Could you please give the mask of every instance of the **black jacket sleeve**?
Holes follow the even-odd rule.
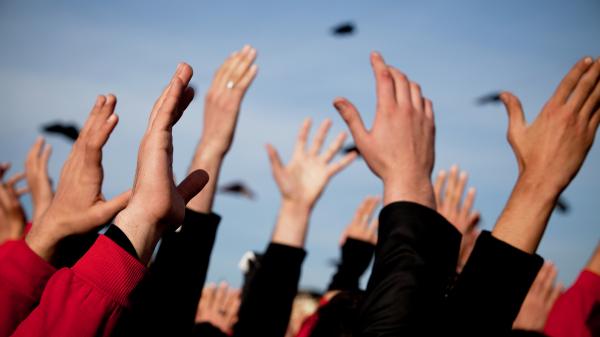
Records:
[[[541,256],[529,254],[493,237],[490,232],[484,231],[480,235],[468,260],[462,272],[458,277],[454,286],[448,295],[446,313],[447,322],[445,326],[453,331],[466,335],[505,336],[509,334],[514,320],[518,314],[521,305],[543,262]]]
[[[248,285],[248,290],[240,306],[238,317],[238,321],[234,327],[234,337],[283,337],[286,332],[290,317],[293,301],[296,294],[301,271],[301,266],[306,254],[304,249],[271,243],[262,258],[260,267]]]
[[[204,323],[199,323],[194,326],[193,331],[191,335],[193,337],[229,337],[229,336],[218,328],[207,322],[202,322]],[[180,336],[176,336],[174,337],[178,337]]]
[[[336,290],[351,290],[349,291],[359,290],[359,284],[360,278],[367,269],[372,259],[375,248],[375,245],[365,241],[348,238],[341,249],[341,260],[336,272],[333,276],[328,289],[329,291]]]
[[[435,314],[435,310],[441,306],[449,281],[453,277],[457,261],[461,235],[456,229],[434,210],[415,203],[407,202],[397,202],[388,205],[381,211],[379,221],[379,240],[375,252],[375,260],[364,303],[359,318],[358,336],[427,336],[427,325],[431,326],[431,320],[425,320]]]
[[[194,326],[195,314],[207,273],[210,258],[220,218],[217,214],[201,214],[186,208],[185,219],[180,231],[167,233],[163,237],[155,259],[149,269],[148,274],[132,295],[132,308],[123,315],[116,330],[118,336],[146,335],[163,336],[189,336]]]

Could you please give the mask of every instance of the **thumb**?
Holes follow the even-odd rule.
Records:
[[[120,194],[112,199],[98,204],[92,208],[92,218],[94,222],[93,226],[99,226],[103,225],[107,223],[113,218],[122,210],[126,207],[128,203],[132,193],[131,189]]]
[[[267,152],[270,162],[272,171],[274,176],[277,177],[279,174],[283,166],[281,159],[277,151],[271,144],[267,144],[266,147]]]
[[[524,127],[526,123],[522,106],[520,101],[517,97],[512,94],[508,92],[503,92],[500,97],[507,111],[509,120],[509,133],[513,132],[517,129]]]
[[[357,145],[367,133],[366,129],[362,120],[360,114],[353,104],[344,98],[336,98],[333,104],[347,125]]]
[[[178,192],[184,200],[186,204],[200,192],[209,181],[209,176],[207,172],[203,170],[199,169],[189,174],[177,187]]]

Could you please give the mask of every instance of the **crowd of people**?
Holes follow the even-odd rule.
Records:
[[[417,84],[375,52],[370,55],[376,84],[376,110],[373,124],[369,129],[349,99],[337,98],[332,102],[349,129],[358,150],[339,155],[348,136],[341,132],[329,145],[325,143],[332,121],[324,120],[310,138],[311,119],[302,123],[291,158],[285,162],[272,144],[265,148],[282,198],[272,234],[265,250],[246,259],[243,288],[235,290],[226,283],[204,285],[221,217],[212,211],[221,166],[232,144],[243,98],[257,74],[256,49],[247,46],[229,56],[216,72],[204,101],[204,125],[186,178],[176,184],[172,168],[172,130],[194,97],[191,66],[182,62],[150,111],[146,131],[139,145],[135,177],[131,188],[109,201],[103,196],[102,150],[118,122],[115,95],[98,96],[53,188],[47,171],[52,149],[39,137],[27,155],[24,172],[5,179],[9,164],[0,165],[0,336],[261,336],[265,337],[370,336],[600,336],[600,244],[573,285],[566,290],[556,282],[557,268],[536,254],[557,199],[578,173],[593,143],[600,120],[600,59],[583,58],[571,68],[533,122],[526,122],[519,98],[506,91],[500,97],[508,112],[508,140],[516,156],[519,174],[510,196],[492,231],[479,230],[479,213],[473,208],[476,190],[468,187],[467,173],[454,166],[432,178],[435,155],[434,105]],[[360,155],[384,186],[381,196],[365,196],[339,241],[341,259],[324,294],[298,291],[310,214],[330,181]],[[34,210],[28,218],[19,199],[30,192]],[[361,289],[359,280],[372,263],[372,270],[366,289]],[[16,187],[24,179],[27,187]]]

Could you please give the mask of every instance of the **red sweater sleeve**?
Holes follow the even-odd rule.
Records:
[[[591,337],[591,333],[585,324],[595,304],[600,302],[600,275],[584,270],[579,276],[576,282],[563,294],[558,299],[555,303],[548,317],[544,331],[548,336],[555,337]]]
[[[109,336],[124,308],[128,306],[129,296],[144,275],[145,267],[136,259],[107,237],[100,235],[94,244],[84,256],[71,268],[64,268],[55,273],[48,283],[44,291],[39,305],[18,327],[13,336]]]
[[[56,270],[48,263],[31,250],[23,240],[18,240],[14,241],[9,241],[0,246],[0,337],[4,337],[9,336],[24,319],[28,316],[38,303],[47,282]]]

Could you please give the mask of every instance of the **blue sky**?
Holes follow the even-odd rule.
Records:
[[[345,96],[352,100],[370,123],[375,106],[374,85],[368,59],[370,50],[380,50],[389,61],[422,85],[425,94],[434,101],[437,127],[436,171],[457,162],[470,172],[470,183],[479,189],[475,206],[483,213],[484,228],[491,228],[502,209],[516,177],[516,164],[506,140],[506,114],[501,106],[478,107],[473,102],[480,95],[499,89],[509,89],[521,97],[529,120],[535,116],[573,62],[585,55],[599,56],[600,3],[594,0],[558,1],[352,1],[231,1],[113,1],[91,2],[69,1],[0,1],[0,98],[3,106],[0,127],[0,159],[21,168],[26,152],[39,132],[39,124],[58,119],[82,123],[97,94],[111,92],[117,95],[120,121],[104,152],[105,194],[112,197],[132,184],[137,149],[150,107],[180,60],[193,65],[198,96],[175,129],[175,173],[183,178],[201,129],[202,97],[216,68],[228,54],[249,42],[258,49],[259,74],[244,103],[235,142],[223,168],[222,181],[245,179],[260,195],[256,203],[219,195],[215,209],[223,217],[209,273],[209,281],[227,280],[239,285],[238,260],[246,250],[261,250],[268,241],[279,202],[279,195],[271,176],[263,144],[270,141],[288,158],[301,119],[309,115],[318,121],[330,116],[336,133],[346,128],[330,103],[335,96]],[[599,239],[598,198],[600,187],[600,152],[593,147],[583,170],[564,194],[574,208],[569,216],[554,214],[539,253],[557,264],[562,282],[570,283],[585,263]],[[324,288],[333,270],[327,261],[338,256],[337,239],[363,197],[380,193],[382,187],[360,160],[333,180],[314,212],[307,244],[308,254],[300,285]],[[56,180],[70,145],[61,139],[48,138],[54,149],[49,171]],[[336,39],[329,34],[330,26],[349,19],[358,25],[358,33],[352,38]]]

